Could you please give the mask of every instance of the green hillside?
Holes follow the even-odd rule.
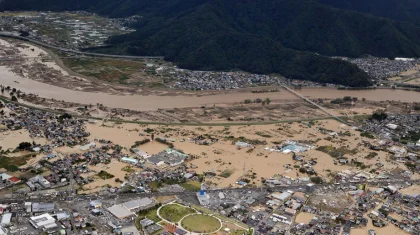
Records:
[[[367,54],[383,57],[420,57],[420,28],[417,24],[418,13],[417,2],[410,0],[403,0],[397,4],[396,0],[384,0],[379,3],[375,0],[367,0],[364,6],[362,1],[330,0],[146,0],[27,0],[4,0],[0,5],[0,10],[86,10],[112,17],[123,17],[137,14],[143,17],[131,26],[138,30],[131,34],[116,36],[108,40],[109,47],[90,49],[94,51],[142,55],[160,55],[184,68],[206,70],[226,70],[239,69],[256,73],[279,73],[289,78],[304,79],[322,82],[336,83],[351,86],[366,86],[371,84],[368,75],[353,65],[342,61],[331,59],[325,56],[344,56],[357,57]],[[387,6],[399,5],[395,10],[398,14],[391,15],[388,7],[380,8],[381,4]]]

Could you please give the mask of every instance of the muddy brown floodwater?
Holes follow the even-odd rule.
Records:
[[[283,100],[298,99],[293,94],[284,90],[280,92],[266,93],[262,94],[247,92],[223,93],[206,96],[166,96],[150,95],[146,96],[136,95],[113,95],[104,93],[86,92],[78,91],[59,87],[43,83],[19,76],[10,71],[5,66],[0,66],[0,84],[13,87],[27,93],[32,93],[44,98],[52,98],[65,101],[86,104],[94,104],[99,103],[112,108],[122,108],[141,111],[150,111],[160,109],[197,107],[205,105],[210,105],[224,103],[232,103],[241,102],[245,99],[268,98],[275,100]],[[397,90],[384,89],[370,90],[337,90],[333,88],[308,88],[297,91],[301,94],[310,98],[341,98],[344,96],[349,96],[368,99],[374,101],[382,101],[391,100],[409,102],[416,102],[420,101],[420,92]],[[197,95],[201,94],[197,91]]]

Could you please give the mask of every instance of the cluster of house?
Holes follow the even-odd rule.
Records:
[[[212,136],[206,136],[200,135],[194,138],[190,139],[190,141],[195,143],[199,145],[210,145],[215,143],[219,141],[218,140],[217,138],[210,137]]]
[[[420,114],[413,114],[411,115],[387,115],[386,119],[382,120],[372,119],[366,119],[364,125],[361,127],[364,132],[372,133],[377,135],[383,140],[389,142],[377,143],[376,145],[382,146],[390,144],[389,140],[393,140],[392,144],[402,145],[406,148],[414,150],[413,151],[420,150],[420,140],[419,136],[420,130]]]
[[[290,232],[293,234],[305,234],[309,233],[318,234],[339,234],[342,230],[343,225],[336,223],[331,223],[337,216],[337,214],[330,212],[321,210],[311,206],[304,206],[301,211],[305,213],[310,213],[314,215],[314,217],[307,224],[303,223],[296,223],[291,227]]]
[[[420,196],[417,194],[406,194],[398,193],[398,189],[390,187],[392,188],[385,188],[386,190],[377,191],[375,196],[386,201],[378,208],[372,211],[371,212],[371,217],[376,219],[378,221],[384,221],[389,224],[393,224],[395,226],[400,228],[409,233],[412,233],[420,230],[420,220],[419,222],[420,214],[419,210],[420,202]]]
[[[269,218],[275,222],[280,222],[291,225],[293,217],[298,213],[298,211],[307,200],[305,193],[301,192],[286,191],[281,193],[277,192],[269,195],[269,199],[266,203],[269,209],[274,209],[273,213]],[[307,190],[312,190],[310,184]]]
[[[303,81],[291,80],[279,77],[275,77],[267,75],[255,74],[251,74],[237,71],[233,72],[196,71],[161,67],[162,72],[172,74],[172,78],[176,81],[174,87],[190,90],[222,90],[242,88],[254,85],[276,85],[285,84],[292,85],[309,86],[313,87],[317,86],[321,86],[320,84],[308,81]]]
[[[96,142],[91,142],[87,144],[80,147],[81,150],[86,151],[82,154],[73,154],[70,156],[78,161],[85,161],[90,164],[93,165],[100,163],[105,163],[109,161],[114,158],[126,163],[141,167],[144,167],[145,163],[149,163],[152,165],[160,167],[167,166],[176,166],[182,164],[187,158],[188,160],[188,155],[181,152],[172,148],[168,148],[156,154],[151,155],[148,153],[138,148],[132,148],[131,151],[134,155],[127,153],[123,153],[122,149],[117,145],[113,144],[111,141],[99,140],[100,146],[97,146]]]
[[[420,223],[419,216],[420,196],[417,194],[411,195],[403,194],[398,192],[398,187],[394,186],[387,186],[382,188],[371,190],[364,189],[363,192],[356,194],[350,193],[353,191],[348,191],[348,194],[353,197],[354,201],[350,207],[346,208],[338,213],[327,211],[306,204],[300,211],[313,214],[312,220],[308,223],[298,223],[293,226],[290,231],[294,234],[320,233],[323,234],[337,234],[337,232],[342,231],[342,234],[351,234],[351,229],[365,227],[370,223],[375,227],[384,227],[392,224],[408,233],[412,233],[419,230]],[[371,233],[375,234],[375,230],[369,230],[369,234]]]
[[[274,152],[281,152],[285,154],[292,153],[290,152],[296,153],[305,152],[309,150],[314,148],[314,146],[300,143],[295,141],[287,140],[285,141],[284,141],[282,145],[277,145],[270,148],[266,147],[268,148],[265,149]]]
[[[371,76],[377,79],[384,79],[399,75],[400,73],[414,68],[419,62],[418,60],[410,59],[399,58],[392,60],[385,58],[369,57],[367,58],[360,58],[348,60],[350,62],[356,64],[360,68],[366,72]]]
[[[52,12],[40,12],[35,14],[20,15],[17,17],[13,15],[0,16],[0,21],[3,26],[5,31],[16,32],[27,32],[29,38],[36,39],[49,44],[60,46],[72,49],[79,49],[80,47],[99,46],[110,36],[119,31],[120,33],[129,32],[129,28],[123,26],[124,19],[115,19],[102,20],[100,24],[99,24],[94,21],[85,22],[80,20],[82,15],[84,19],[87,16],[92,16],[92,13],[78,11],[71,14],[60,14]],[[63,32],[54,35],[58,37],[51,37],[51,35],[44,35],[39,32],[42,32],[41,28],[45,28],[46,24],[56,31]],[[58,35],[70,35],[67,37],[57,36]],[[74,15],[78,16],[76,20]]]
[[[52,146],[62,146],[67,145],[72,146],[85,143],[89,133],[85,131],[84,121],[80,119],[71,119],[64,117],[59,117],[53,114],[38,110],[30,109],[7,102],[6,106],[10,111],[8,115],[4,115],[0,120],[0,123],[8,129],[13,130],[24,128],[28,130],[31,138],[45,138],[52,143],[48,146],[32,146],[35,148],[39,148],[39,150],[49,149]]]
[[[371,171],[369,172],[361,170],[344,170],[339,172],[335,175],[333,179],[335,183],[358,182],[365,181],[363,182],[368,182],[372,180],[393,179],[402,179],[400,180],[408,179],[412,176],[412,172],[402,169],[398,168],[394,168],[396,169],[384,171],[379,170]]]
[[[0,176],[0,189],[2,189],[16,184],[21,182],[22,181],[18,178],[14,176],[12,176],[6,173],[1,173]]]
[[[86,219],[77,212],[72,212],[58,208],[54,203],[28,202],[22,203],[14,203],[0,206],[1,223],[0,230],[0,234],[39,234],[43,233],[64,235],[69,234],[73,234],[73,226],[80,229],[87,228]],[[96,233],[88,233],[92,235]],[[5,233],[1,232],[5,231]]]

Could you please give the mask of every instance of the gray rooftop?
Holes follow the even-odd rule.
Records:
[[[158,163],[163,161],[164,162],[171,165],[180,163],[181,162],[185,160],[186,156],[184,155],[182,155],[170,153],[163,151],[148,158],[147,160],[155,164],[159,164]]]
[[[55,204],[53,203],[47,203],[43,204],[39,203],[33,203],[32,206],[32,212],[42,212],[53,211],[55,208]]]
[[[115,205],[106,209],[116,217],[119,218],[125,218],[130,216],[135,215],[135,214],[126,208],[121,205]]]
[[[133,200],[123,203],[122,205],[126,208],[130,210],[136,209],[137,208],[146,206],[152,204],[153,202],[154,201],[149,198],[143,198],[141,199]]]

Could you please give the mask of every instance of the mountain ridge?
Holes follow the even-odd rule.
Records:
[[[368,54],[381,57],[420,57],[420,27],[409,12],[398,17],[383,17],[390,14],[370,7],[363,11],[343,0],[335,2],[324,0],[154,0],[137,1],[133,0],[82,0],[7,0],[0,4],[0,10],[86,10],[112,17],[123,17],[135,14],[143,16],[140,20],[131,25],[137,31],[129,34],[116,36],[108,39],[108,47],[90,49],[94,51],[141,55],[164,55],[167,60],[175,62],[182,68],[206,70],[226,70],[239,69],[256,73],[279,73],[289,78],[298,79],[306,79],[318,82],[336,83],[348,86],[367,86],[371,84],[369,75],[349,63],[330,58],[328,56],[341,56],[356,57]],[[411,0],[404,0],[406,5],[404,9],[412,5]],[[392,5],[396,0],[383,0]],[[367,4],[373,4],[377,0],[368,0]]]

